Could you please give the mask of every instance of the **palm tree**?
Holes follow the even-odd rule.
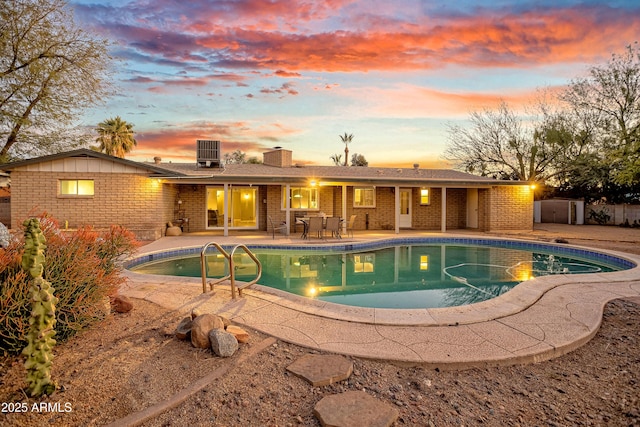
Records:
[[[348,144],[353,141],[352,140],[354,136],[353,134],[347,134],[346,131],[344,135],[340,135],[340,137],[343,143],[345,143],[345,153],[344,166],[348,166],[348,155],[349,151],[348,148]]]
[[[342,155],[340,154],[335,154],[331,156],[330,157],[332,161],[333,161],[335,166],[340,166],[342,162]]]
[[[123,120],[118,116],[111,118],[98,124],[97,131],[99,136],[96,140],[100,145],[96,148],[100,151],[113,156],[124,158],[126,153],[130,152],[137,143],[134,137],[133,125]]]

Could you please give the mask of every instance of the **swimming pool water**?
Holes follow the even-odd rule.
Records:
[[[440,243],[442,244],[411,244],[355,251],[340,251],[289,249],[252,249],[264,266],[260,284],[292,293],[329,302],[364,307],[389,308],[426,308],[459,306],[483,301],[501,295],[523,281],[548,274],[571,274],[616,271],[625,267],[603,256],[593,257],[588,251],[572,253],[570,257],[549,247],[524,250],[514,248]],[[130,269],[140,273],[200,277],[200,256],[182,256],[149,262],[135,266]],[[239,254],[235,260],[237,280],[251,281],[256,276],[256,267],[246,254]],[[222,256],[212,253],[207,256],[208,277],[221,277],[228,274],[228,264]]]

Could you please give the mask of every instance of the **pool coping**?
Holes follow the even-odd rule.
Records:
[[[601,324],[604,305],[612,299],[640,297],[640,255],[569,245],[560,245],[620,257],[635,263],[637,267],[624,271],[538,278],[522,283],[512,290],[492,300],[463,307],[400,310],[351,307],[299,297],[256,286],[246,290],[242,298],[232,299],[229,286],[218,286],[203,295],[201,279],[170,276],[142,275],[125,271],[126,283],[119,291],[125,295],[150,301],[187,315],[192,309],[222,315],[237,323],[303,347],[364,358],[419,364],[444,369],[457,369],[538,362],[559,356],[583,345],[593,337]],[[497,240],[528,241],[525,239],[496,237]],[[179,240],[161,242],[175,248]],[[229,242],[247,242],[231,236]],[[544,246],[557,246],[545,241]]]

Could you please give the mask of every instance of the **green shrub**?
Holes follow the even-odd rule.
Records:
[[[51,283],[59,300],[56,306],[56,340],[61,342],[98,321],[103,319],[105,314],[105,299],[114,295],[124,280],[117,267],[117,259],[124,255],[132,254],[138,245],[132,233],[120,226],[112,226],[110,230],[103,232],[98,232],[89,227],[82,228],[72,232],[61,232],[57,222],[45,215],[41,219],[41,224],[47,243],[44,277]],[[17,354],[26,346],[26,334],[28,330],[30,277],[20,268],[21,259],[24,248],[24,239],[14,238],[6,249],[0,249],[0,282],[2,286],[0,290],[0,352],[7,354]]]

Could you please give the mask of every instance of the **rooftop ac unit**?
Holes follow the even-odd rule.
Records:
[[[197,167],[219,167],[221,163],[220,154],[220,141],[214,140],[197,140]]]

